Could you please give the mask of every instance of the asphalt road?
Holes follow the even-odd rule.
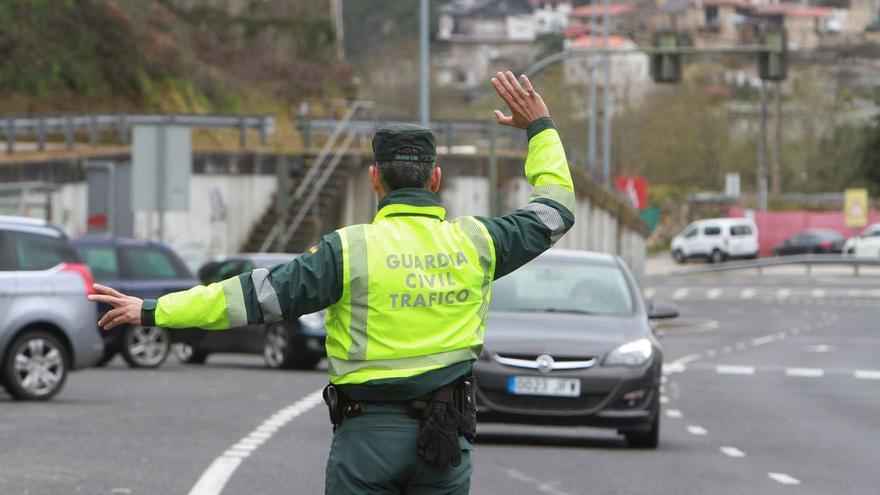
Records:
[[[876,467],[880,446],[880,278],[816,273],[785,272],[779,275],[650,275],[646,294],[678,303],[683,315],[678,325],[662,327],[666,361],[661,447],[655,451],[630,450],[613,431],[481,424],[476,450],[472,494],[542,494],[875,494],[880,492],[880,471]],[[331,435],[323,404],[313,395],[325,382],[324,372],[286,372],[265,370],[259,356],[216,355],[204,366],[182,366],[172,361],[157,371],[130,370],[117,360],[107,367],[74,373],[60,395],[50,403],[17,403],[0,394],[0,494],[184,494],[225,484],[224,494],[315,494],[323,491],[324,465]]]

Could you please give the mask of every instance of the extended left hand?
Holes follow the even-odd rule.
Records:
[[[143,305],[143,300],[139,298],[125,295],[111,288],[98,284],[94,284],[94,288],[98,293],[87,296],[90,301],[105,303],[111,305],[113,309],[109,311],[99,320],[98,325],[105,330],[109,330],[121,324],[141,325],[141,313]]]

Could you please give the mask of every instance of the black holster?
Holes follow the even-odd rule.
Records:
[[[350,418],[358,416],[363,413],[363,405],[359,402],[348,397],[338,388],[330,384],[323,389],[323,398],[327,406],[334,433],[345,418]]]

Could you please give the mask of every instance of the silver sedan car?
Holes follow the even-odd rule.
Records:
[[[92,278],[88,267],[80,263],[66,236],[58,229],[38,220],[0,216],[0,384],[16,399],[47,400],[60,391],[70,370],[96,364],[103,352],[103,341],[97,328],[95,303],[87,301],[86,296],[92,289]]]

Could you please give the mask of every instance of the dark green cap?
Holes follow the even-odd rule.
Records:
[[[434,162],[436,158],[436,141],[433,132],[427,128],[411,124],[390,124],[380,127],[376,132],[372,140],[372,145],[375,162],[403,161],[424,162]]]

